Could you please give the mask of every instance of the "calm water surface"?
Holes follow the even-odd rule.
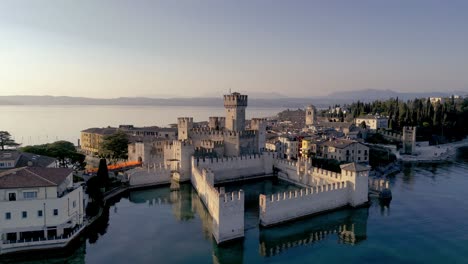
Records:
[[[136,126],[167,126],[172,123],[177,123],[177,118],[187,116],[194,117],[194,121],[207,121],[209,116],[224,116],[224,108],[220,107],[193,107],[187,106],[181,107],[159,106],[0,106],[0,131],[9,131],[14,137],[16,141],[25,145],[30,145],[47,143],[59,140],[65,140],[76,143],[80,135],[80,131],[88,128],[95,127],[117,126],[123,124],[132,124]],[[273,116],[285,109],[279,108],[262,108],[248,107],[246,111],[247,118]]]
[[[468,251],[468,201],[467,197],[468,177],[468,149],[462,149],[455,163],[432,165],[406,166],[402,172],[390,178],[394,197],[389,207],[382,206],[374,199],[370,208],[339,211],[272,228],[262,229],[258,228],[258,217],[257,194],[261,192],[268,193],[295,188],[287,183],[271,180],[225,186],[229,189],[243,188],[246,192],[246,224],[245,239],[222,246],[217,246],[210,233],[211,219],[196,193],[189,184],[182,185],[179,192],[171,192],[169,187],[132,191],[109,207],[107,213],[89,232],[86,238],[74,245],[66,255],[52,257],[48,254],[34,259],[8,259],[3,262],[15,263],[23,261],[27,263],[241,263],[434,263],[467,263]],[[335,230],[354,230],[354,237],[340,237]]]

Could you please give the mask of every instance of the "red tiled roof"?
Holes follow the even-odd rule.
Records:
[[[63,182],[73,171],[72,169],[64,168],[51,168],[29,167],[22,167],[24,168],[15,169],[7,171],[0,173],[0,189],[5,188],[16,188],[39,187],[44,187],[57,186]]]

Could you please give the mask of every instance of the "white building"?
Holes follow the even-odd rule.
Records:
[[[440,97],[430,97],[429,99],[431,104],[435,104],[439,102],[441,104],[445,103],[444,102],[444,98]]]
[[[82,186],[73,184],[73,177],[72,170],[67,168],[54,168],[25,167],[11,170],[0,173],[0,254],[18,247],[32,247],[38,243],[43,246],[64,238],[69,237],[82,227],[85,213],[85,199]]]
[[[297,139],[283,136],[278,138],[278,140],[280,143],[279,149],[276,150],[282,159],[283,158],[288,159],[288,160],[292,159],[296,159],[298,158],[299,150],[299,142]]]
[[[368,115],[370,116],[359,117],[355,119],[355,125],[359,127],[362,122],[365,122],[367,128],[372,129],[370,130],[384,129],[388,128],[388,119],[387,117]]]
[[[336,139],[334,140],[329,140],[318,143],[316,147],[316,156],[321,158],[332,159],[336,160],[340,162],[346,162],[369,163],[369,147],[359,142],[353,140],[341,139]]]

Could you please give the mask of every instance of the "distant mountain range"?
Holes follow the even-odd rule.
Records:
[[[364,90],[338,92],[334,92],[327,96],[295,98],[273,93],[268,96],[262,97],[262,93],[255,93],[249,94],[249,106],[258,107],[273,107],[296,108],[301,108],[309,104],[313,104],[318,107],[327,107],[330,105],[351,103],[358,100],[365,102],[399,97],[397,98],[404,100],[427,97],[448,97],[454,94],[464,96],[468,94],[468,91],[438,92],[403,93],[390,90],[380,90],[368,89]],[[223,106],[223,100],[219,97],[176,98],[168,98],[164,99],[158,98],[136,97],[125,97],[109,99],[101,99],[81,97],[51,96],[0,96],[0,105],[143,105],[148,106],[152,105],[157,106]]]

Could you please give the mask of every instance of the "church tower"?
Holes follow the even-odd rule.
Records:
[[[309,105],[306,109],[306,118],[305,123],[306,127],[308,127],[316,124],[316,109],[313,105]]]
[[[225,126],[228,130],[237,132],[245,130],[245,110],[247,106],[247,95],[242,95],[236,92],[228,95],[224,95],[224,104],[226,113]]]

